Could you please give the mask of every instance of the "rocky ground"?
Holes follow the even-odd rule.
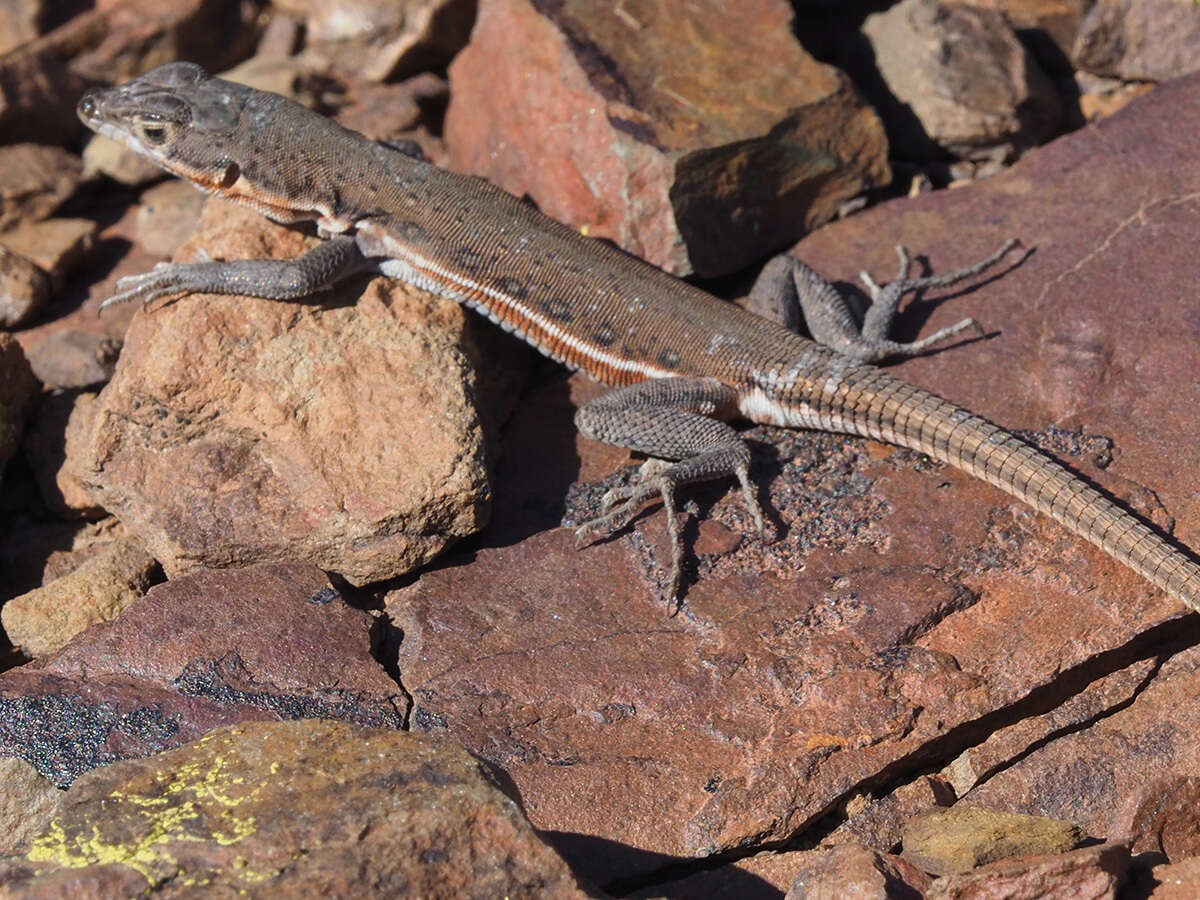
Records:
[[[392,281],[360,279],[307,304],[199,295],[96,312],[119,278],[171,259],[295,256],[317,239],[171,181],[78,125],[73,105],[88,86],[121,82],[175,58],[293,97],[378,140],[415,142],[433,162],[488,177],[555,216],[737,302],[767,256],[786,249],[851,291],[861,269],[886,281],[902,243],[933,273],[970,264],[1014,236],[1027,248],[976,284],[917,298],[899,320],[903,340],[974,315],[987,335],[892,367],[898,374],[1015,430],[1189,546],[1200,547],[1197,221],[1200,205],[1200,8],[1184,0],[910,0],[857,4],[659,0],[394,0],[112,0],[95,4],[18,0],[0,8],[0,610],[6,637],[0,691],[0,898],[178,896],[789,898],[1189,898],[1200,896],[1200,621],[1117,564],[997,490],[919,455],[863,440],[758,427],[746,431],[776,539],[759,540],[730,484],[692,490],[685,515],[687,591],[677,612],[662,594],[668,530],[657,504],[615,537],[578,550],[571,530],[638,461],[574,434],[572,411],[602,389],[547,362],[454,305]]]

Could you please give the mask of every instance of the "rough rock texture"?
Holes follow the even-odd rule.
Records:
[[[626,454],[571,437],[571,410],[596,390],[576,378],[530,392],[508,428],[493,525],[479,545],[389,595],[387,605],[404,633],[398,668],[414,699],[414,728],[449,734],[510,772],[533,820],[583,872],[649,871],[669,857],[690,857],[793,836],[851,798],[947,763],[1003,725],[1043,715],[1101,677],[1143,658],[1166,638],[1195,641],[1196,627],[1180,608],[1118,565],[1003,494],[957,471],[870,442],[752,428],[756,477],[782,538],[772,545],[738,535],[748,526],[736,493],[718,485],[689,492],[705,521],[685,523],[691,584],[678,617],[653,598],[668,547],[661,511],[652,506],[628,531],[580,551],[559,523],[568,487],[567,519],[578,522],[596,503]],[[797,253],[834,278],[850,281],[860,269],[890,278],[897,242],[929,255],[935,273],[979,259],[1012,234],[1037,250],[943,306],[932,296],[900,317],[899,335],[907,339],[974,314],[991,337],[895,366],[900,375],[1017,429],[1175,533],[1184,544],[1200,546],[1200,510],[1192,501],[1196,448],[1188,398],[1196,392],[1192,232],[1200,148],[1169,136],[1200,127],[1200,79],[1166,85],[1094,128],[1041,149],[1006,174],[969,188],[881,206],[810,235]],[[1150,751],[1175,773],[1195,765],[1187,735],[1194,685],[1162,688],[1175,702],[1166,727],[1150,711],[1129,736],[1071,769],[1082,753],[1051,727],[1036,732],[1059,767],[1039,783],[1046,798],[1104,807],[1125,794],[1150,795],[1132,776]],[[1066,819],[1101,837],[1121,836],[1092,815],[1032,802],[1025,786],[1004,801],[971,797],[979,805]],[[1088,774],[1129,771],[1099,795]]]
[[[384,639],[370,615],[347,605],[322,572],[302,563],[207,572],[161,584],[128,607],[114,622],[90,628],[54,655],[0,675],[0,755],[21,756],[58,783],[66,784],[88,769],[120,759],[150,755],[204,735],[217,726],[253,719],[337,718],[371,727],[399,728],[407,716],[408,700],[371,654],[373,642]]]
[[[0,475],[17,447],[25,422],[26,413],[38,391],[39,386],[20,346],[11,336],[0,333]]]
[[[48,898],[68,889],[73,897],[153,896],[159,897],[236,896],[257,898],[426,896],[435,897],[586,898],[563,861],[535,835],[515,802],[496,788],[492,775],[475,759],[450,742],[329,722],[245,724],[215,731],[199,741],[149,759],[115,764],[86,775],[67,793],[53,822],[36,838],[29,853],[0,869],[0,890],[6,898]]]
[[[80,475],[96,394],[76,391],[61,391],[44,397],[23,439],[23,453],[37,481],[41,498],[52,512],[65,518],[100,518],[105,514],[83,484]]]
[[[1078,67],[1093,73],[1133,80],[1161,81],[1196,71],[1200,66],[1200,11],[1195,4],[1176,0],[1096,0],[1081,24],[1072,53],[1073,60]]]
[[[970,158],[990,154],[1003,147],[1027,148],[1048,136],[1058,124],[1062,111],[1054,87],[999,11],[936,0],[907,0],[867,18],[862,27],[886,90],[868,91],[886,121],[894,153],[917,160],[929,156],[931,143],[953,155]]]
[[[810,851],[802,855],[807,858],[804,868],[786,894],[786,900],[872,900],[883,898],[919,897],[930,884],[929,877],[905,860],[863,847],[847,844],[833,848]]]
[[[734,6],[713,1],[638,0],[616,4],[530,0],[483,0],[471,42],[450,68],[452,100],[445,124],[454,167],[486,176],[517,195],[529,194],[544,212],[677,273],[721,274],[740,269],[834,215],[840,203],[864,188],[888,180],[885,140],[876,115],[862,104],[843,74],[808,57],[790,33],[791,6],[781,0],[754,0]]]
[[[52,782],[40,775],[35,768],[25,761],[11,757],[0,757],[0,784],[4,785],[0,793],[0,858],[25,852],[33,838],[44,828],[57,805],[60,793]]]
[[[1044,68],[1056,56],[1059,69],[1069,57],[1082,19],[1091,4],[1091,0],[963,0],[967,5],[1000,11],[1026,44],[1031,46]]]
[[[965,873],[947,876],[934,882],[926,895],[926,900],[1003,900],[1007,898],[1037,898],[1041,900],[1076,900],[1081,897],[1090,900],[1116,900],[1129,863],[1128,847],[1109,844],[1084,848],[1067,853],[1017,858],[996,862]]]
[[[392,577],[430,560],[453,541],[478,529],[487,515],[489,492],[474,401],[475,379],[468,360],[465,313],[455,305],[391,281],[357,279],[309,304],[197,295],[155,305],[133,320],[115,376],[99,396],[93,418],[86,483],[101,505],[119,517],[171,576],[194,569],[303,557],[358,584]],[[270,224],[253,212],[219,202],[209,207],[205,228],[190,247],[206,249],[214,258],[296,256],[307,246],[301,234]]]
[[[32,591],[9,600],[0,610],[4,629],[11,641],[29,657],[43,657],[59,649],[78,633],[93,624],[112,621],[128,605],[142,596],[161,575],[157,562],[137,546],[125,541],[117,541],[101,553],[82,564],[79,568]]]
[[[373,0],[277,0],[272,5],[305,21],[306,50],[329,64],[369,81],[383,81],[424,70],[444,67],[467,42],[474,19],[476,0],[411,0],[383,3]]]
[[[1179,863],[1157,866],[1151,870],[1151,882],[1153,886],[1146,900],[1191,900],[1200,894],[1200,856]]]
[[[866,842],[877,848],[898,848],[901,844],[905,826],[916,816],[932,809],[950,806],[956,799],[955,789],[946,777],[923,775],[906,784],[901,784],[877,799],[854,798],[846,804],[846,819],[821,842],[826,845]]]
[[[905,826],[902,839],[905,858],[923,871],[939,875],[955,874],[1010,857],[1056,854],[1075,849],[1086,837],[1073,823],[1041,817],[999,812],[961,803],[947,810],[931,810],[916,817]]]
[[[0,231],[6,230],[19,222],[44,219],[51,215],[76,189],[80,181],[82,165],[79,157],[61,148],[30,143],[18,143],[0,147]]]
[[[11,329],[26,324],[39,314],[45,306],[51,293],[51,282],[46,272],[29,260],[20,255],[0,246],[0,328]]]

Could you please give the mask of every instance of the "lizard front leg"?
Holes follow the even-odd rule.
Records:
[[[799,331],[801,315],[815,341],[857,360],[872,363],[891,357],[917,355],[948,338],[970,329],[983,333],[977,321],[969,317],[917,341],[905,343],[892,340],[888,336],[904,294],[925,288],[950,286],[980,273],[993,265],[1019,243],[1010,239],[996,252],[978,263],[944,275],[909,279],[910,259],[905,249],[898,245],[899,273],[895,280],[881,287],[864,271],[860,276],[871,294],[872,304],[867,308],[860,327],[848,301],[825,278],[798,259],[786,256],[775,257],[764,268],[750,293],[749,309],[779,322],[794,331]]]
[[[369,262],[358,248],[354,237],[339,234],[298,257],[288,260],[245,260],[184,263],[161,263],[149,272],[120,279],[117,283],[117,292],[102,302],[100,309],[138,299],[144,304],[163,296],[185,293],[237,294],[279,300],[296,299],[324,290],[348,275],[369,267]]]
[[[615,390],[579,408],[574,421],[583,435],[646,454],[653,458],[643,467],[639,481],[631,487],[611,490],[604,498],[602,514],[578,527],[576,534],[580,541],[624,527],[646,500],[661,494],[667,518],[672,557],[669,591],[673,599],[679,596],[682,574],[682,536],[674,501],[677,486],[734,475],[739,480],[746,505],[760,532],[764,529],[763,517],[749,475],[750,449],[733,428],[719,419],[731,417],[736,412],[737,392],[731,387],[711,378],[669,378],[649,380]]]

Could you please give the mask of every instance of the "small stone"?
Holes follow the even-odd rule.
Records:
[[[76,189],[81,180],[82,164],[79,157],[59,147],[28,143],[19,143],[0,147],[0,231],[5,231],[19,222],[35,221],[49,217]]]
[[[921,897],[932,879],[908,861],[855,844],[845,844],[836,847],[808,851],[802,854],[805,859],[803,869],[787,893],[785,900],[882,900],[895,897]]]
[[[29,260],[0,245],[0,328],[12,329],[30,322],[48,302],[52,288],[51,280],[46,272]]]
[[[155,560],[134,544],[118,541],[71,573],[30,592],[11,599],[0,610],[0,619],[10,640],[26,655],[35,658],[46,656],[62,647],[77,634],[94,623],[111,621],[128,605],[142,596],[161,574]]]
[[[1078,826],[1054,819],[988,810],[960,803],[948,809],[930,810],[913,818],[904,829],[902,838],[905,858],[923,870],[938,875],[965,872],[982,865],[1011,857],[1064,852],[1078,846],[1086,838]]]
[[[0,243],[10,251],[28,259],[49,275],[51,283],[56,289],[61,288],[67,277],[88,260],[95,247],[98,227],[93,220],[79,218],[53,218],[40,221],[26,222],[0,235]]]
[[[1000,11],[934,0],[906,0],[866,19],[862,28],[874,54],[874,63],[887,87],[887,93],[872,97],[887,123],[894,151],[907,158],[922,159],[939,152],[970,158],[986,157],[998,147],[1027,148],[1041,142],[1055,130],[1062,116],[1061,104],[1053,86]]]
[[[63,389],[84,388],[103,383],[112,377],[120,350],[120,342],[104,335],[70,328],[55,331],[29,349],[29,362],[35,375],[48,389]]]

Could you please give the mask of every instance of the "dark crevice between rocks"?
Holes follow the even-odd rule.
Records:
[[[604,883],[602,888],[615,897],[663,886],[699,873],[716,870],[763,852],[803,851],[816,847],[850,818],[843,810],[851,798],[865,794],[880,799],[919,777],[939,772],[965,751],[984,742],[990,735],[1017,723],[1052,711],[1100,680],[1146,659],[1155,661],[1151,671],[1126,698],[1084,720],[1067,725],[1041,737],[1003,764],[996,765],[978,778],[980,785],[1057,739],[1078,733],[1127,708],[1150,686],[1163,665],[1176,654],[1200,644],[1200,615],[1187,614],[1150,628],[1123,645],[1094,656],[1027,694],[1024,698],[957,727],[899,759],[876,774],[850,787],[788,839],[759,842],[701,859],[663,858],[663,864],[651,873]]]

